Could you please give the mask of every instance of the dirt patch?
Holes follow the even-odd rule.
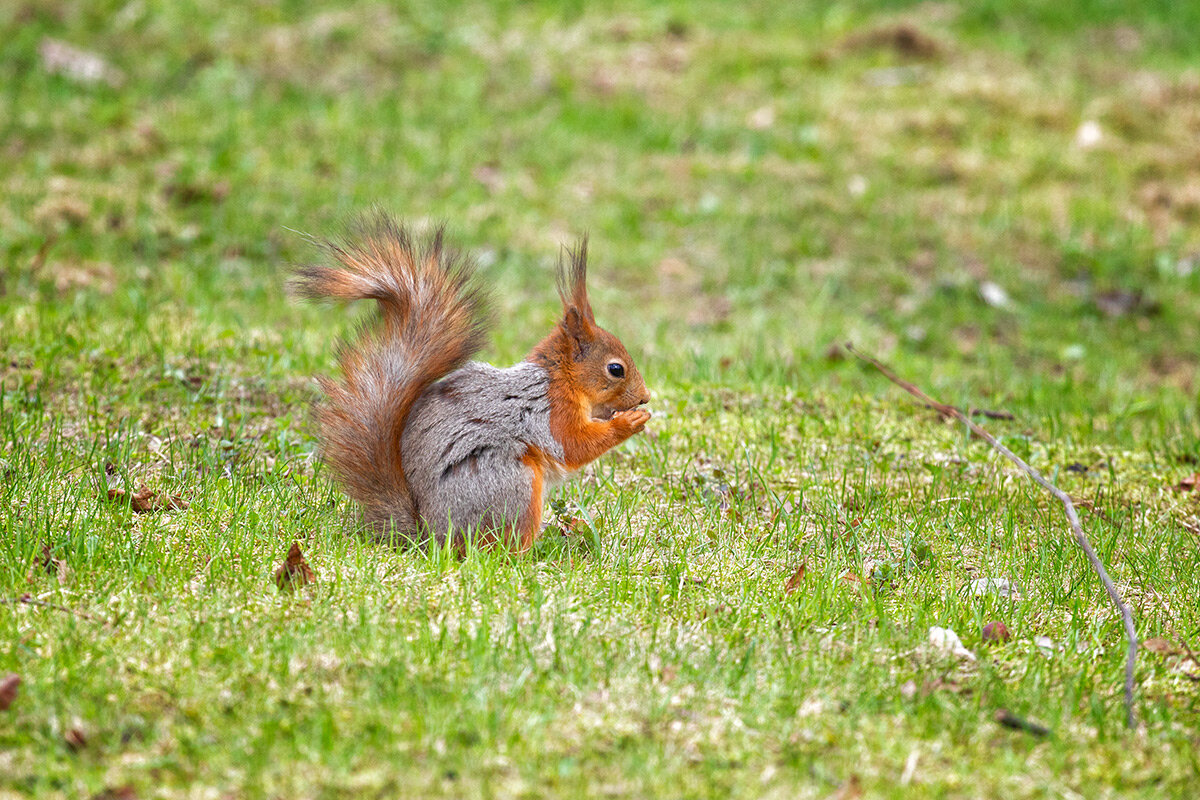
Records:
[[[946,45],[911,22],[899,22],[854,33],[845,38],[836,49],[841,53],[855,53],[885,51],[890,51],[900,58],[925,61],[941,59],[948,51]]]

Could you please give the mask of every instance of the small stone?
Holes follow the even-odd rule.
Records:
[[[1076,133],[1075,141],[1077,146],[1083,149],[1090,149],[1098,145],[1103,138],[1103,132],[1098,122],[1091,120],[1087,120],[1081,124]]]

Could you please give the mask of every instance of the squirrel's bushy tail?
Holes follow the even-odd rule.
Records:
[[[401,449],[402,435],[411,407],[430,385],[462,365],[485,344],[488,318],[485,294],[473,283],[473,265],[463,256],[444,247],[441,227],[419,244],[406,229],[382,212],[360,222],[346,241],[325,243],[336,265],[300,268],[292,283],[304,297],[344,300],[377,299],[380,314],[361,329],[356,340],[344,343],[339,353],[341,381],[323,378],[319,381],[327,399],[316,409],[323,455],[350,497],[362,505],[366,522],[377,535],[415,535],[420,513],[406,481]]]

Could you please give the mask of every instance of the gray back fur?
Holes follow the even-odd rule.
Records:
[[[482,531],[520,523],[529,509],[534,472],[521,461],[531,446],[561,461],[565,453],[550,432],[550,406],[547,398],[548,374],[540,367],[527,362],[503,369],[472,361],[430,387],[413,405],[402,436],[402,458],[405,475],[424,523],[414,539],[422,542],[431,534],[441,543],[453,527],[459,540],[466,531]]]

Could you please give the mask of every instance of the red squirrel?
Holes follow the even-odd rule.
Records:
[[[378,301],[378,316],[339,350],[340,380],[319,379],[325,398],[316,408],[321,454],[348,495],[359,504],[367,530],[378,539],[425,547],[431,539],[461,549],[469,538],[484,547],[529,548],[540,533],[545,492],[590,462],[643,429],[651,414],[640,407],[650,400],[643,379],[622,342],[597,325],[586,291],[587,237],[559,263],[558,286],[563,308],[561,320],[521,363],[505,369],[469,360],[484,344],[489,326],[486,297],[475,281],[472,259],[445,247],[441,227],[422,242],[385,214],[364,221],[345,243],[326,243],[335,265],[300,268],[292,284],[303,296],[347,301],[368,298]]]

